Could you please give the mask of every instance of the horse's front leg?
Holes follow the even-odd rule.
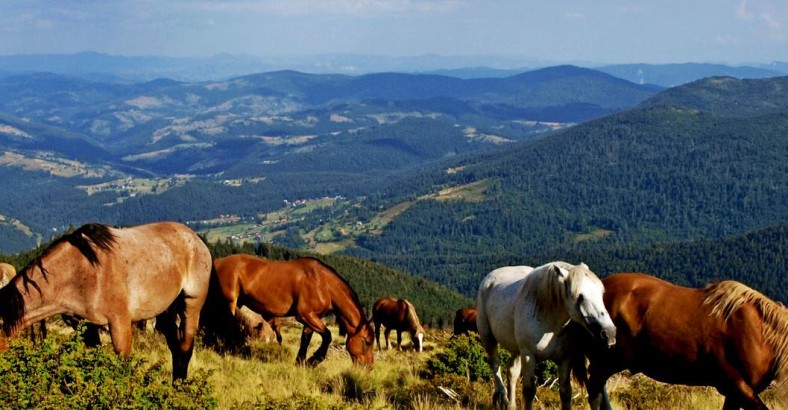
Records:
[[[587,387],[588,400],[591,410],[612,410],[608,394],[606,388],[606,380],[616,371],[600,364],[605,363],[605,359],[593,355],[588,358],[590,358]],[[613,359],[607,359],[609,362]]]
[[[306,325],[304,325],[300,341],[300,345],[296,360],[296,364],[300,365],[304,364],[306,358],[306,354],[313,334],[313,330]]]
[[[521,350],[522,374],[522,388],[525,404],[525,410],[532,410],[537,388],[536,383],[535,370],[536,362],[534,357],[526,352]]]
[[[109,323],[109,328],[112,344],[115,352],[125,358],[129,358],[132,345],[132,325],[130,317],[117,317],[115,318],[110,318]]]
[[[400,330],[396,330],[397,340],[397,347],[398,351],[402,351],[402,331]]]
[[[308,359],[307,364],[309,366],[315,366],[324,360],[327,354],[332,338],[330,330],[326,326],[325,324],[316,313],[311,312],[301,316],[304,323],[321,336],[322,340],[321,344],[312,356]],[[306,352],[306,348],[304,348],[304,355]]]
[[[558,368],[559,386],[559,394],[561,402],[561,406],[562,410],[571,410],[572,391],[571,382],[571,372],[570,359],[566,358],[560,361]]]
[[[386,328],[384,332],[384,336],[387,350],[390,350],[391,348],[389,339],[391,330],[391,328]]]

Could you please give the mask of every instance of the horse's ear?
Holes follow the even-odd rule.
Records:
[[[568,277],[569,273],[567,270],[563,269],[557,265],[553,263],[550,267],[550,268],[553,272],[554,273],[560,277],[564,278],[564,279]]]
[[[591,270],[590,269],[587,264],[583,263],[585,262],[580,262],[579,266],[587,270]]]

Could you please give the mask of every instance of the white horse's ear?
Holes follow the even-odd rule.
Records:
[[[569,273],[567,270],[563,269],[557,265],[554,264],[550,266],[554,273],[555,273],[559,276],[565,279],[568,277]]]
[[[584,262],[582,262],[578,265],[581,267],[587,270],[591,270],[590,269]]]

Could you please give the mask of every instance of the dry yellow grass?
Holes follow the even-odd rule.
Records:
[[[376,352],[375,364],[371,369],[353,366],[344,348],[344,338],[338,335],[336,328],[332,328],[333,342],[326,360],[314,369],[294,365],[301,327],[296,322],[289,322],[283,327],[283,347],[253,343],[247,357],[217,353],[198,344],[189,371],[201,369],[211,372],[210,379],[221,409],[273,407],[282,408],[304,408],[415,409],[421,410],[434,409],[490,408],[493,386],[492,381],[473,382],[465,393],[471,395],[453,400],[420,375],[428,358],[440,350],[448,335],[445,331],[430,331],[425,353],[401,352],[395,350]],[[641,375],[633,376],[624,373],[609,379],[608,387],[614,408],[640,409],[644,410],[697,409],[722,409],[722,398],[713,388],[674,386],[656,382]],[[161,335],[150,333],[135,335],[134,352],[152,362],[160,361],[169,366],[170,355]],[[535,405],[536,409],[553,409],[559,405],[557,391],[540,387]],[[576,408],[587,408],[585,391],[575,386],[576,397],[572,404]],[[786,410],[783,404],[774,401],[766,391],[763,395],[771,409]],[[317,348],[319,337],[315,336],[310,347],[310,354]],[[407,347],[411,343],[405,334],[403,344]],[[518,394],[518,404],[522,404],[522,396]]]

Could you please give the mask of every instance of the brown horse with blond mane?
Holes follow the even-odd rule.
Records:
[[[0,347],[5,348],[5,338],[14,336],[22,329],[36,322],[56,314],[66,314],[80,317],[95,325],[108,325],[114,350],[125,357],[129,356],[132,344],[132,322],[157,317],[157,326],[164,334],[172,355],[173,379],[186,378],[201,309],[207,294],[211,270],[211,256],[207,247],[193,231],[184,225],[171,222],[160,222],[130,228],[118,229],[99,224],[86,224],[69,234],[62,236],[49,245],[43,254],[29,264],[4,287],[0,290],[0,313],[3,319],[4,337],[0,336]]]
[[[297,358],[297,364],[317,365],[325,359],[332,338],[331,333],[321,318],[334,312],[341,329],[347,331],[346,348],[354,363],[373,364],[373,332],[357,295],[346,280],[339,275],[332,267],[315,258],[302,258],[286,261],[267,260],[249,254],[237,254],[215,260],[214,265],[218,289],[225,309],[229,308],[228,314],[234,315],[238,308],[245,306],[262,315],[265,320],[277,317],[293,317],[304,326]],[[321,336],[323,342],[309,359],[305,361],[310,340],[315,332]],[[215,315],[219,306],[211,306],[209,310]]]
[[[470,332],[478,332],[476,321],[477,315],[477,309],[474,305],[470,307],[463,308],[456,310],[453,326],[453,334],[456,335],[467,334]]]
[[[381,350],[380,337],[380,330],[382,326],[385,326],[384,336],[387,349],[390,349],[389,337],[391,330],[395,330],[397,338],[397,347],[401,352],[402,348],[401,343],[402,339],[401,335],[403,331],[408,331],[415,349],[420,352],[423,350],[423,341],[425,333],[423,328],[420,323],[416,310],[412,303],[405,299],[398,299],[388,296],[378,299],[373,306],[373,320],[375,324],[375,335],[379,352]]]
[[[640,372],[661,382],[715,387],[725,398],[723,409],[767,409],[767,405],[757,396],[775,380],[775,393],[785,401],[788,389],[788,313],[784,307],[745,285],[734,281],[724,281],[712,284],[700,290],[677,286],[645,274],[622,273],[611,275],[603,280],[605,288],[604,299],[607,309],[617,328],[617,342],[613,349],[595,350],[590,356],[589,402],[592,409],[610,408],[605,386],[606,380],[615,373],[628,368],[633,373]]]

